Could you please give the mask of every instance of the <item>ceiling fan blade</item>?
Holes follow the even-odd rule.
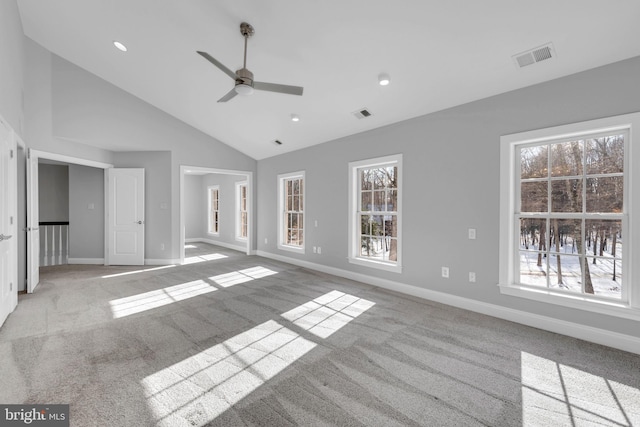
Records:
[[[210,62],[221,70],[228,75],[233,79],[237,79],[237,75],[224,65],[220,62],[207,53],[202,51],[197,51],[198,55],[199,54]]]
[[[226,102],[228,101],[237,95],[237,93],[234,86],[234,88],[221,98],[217,101],[218,103],[222,102]]]
[[[303,87],[286,85],[270,83],[260,82],[253,81],[253,85],[254,89],[258,90],[269,91],[288,94],[295,95],[303,95]]]

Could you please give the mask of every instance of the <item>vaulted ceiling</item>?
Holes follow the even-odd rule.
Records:
[[[543,0],[531,1],[509,0],[405,0],[394,2],[377,0],[316,1],[308,0],[49,0],[17,0],[25,34],[45,48],[215,138],[258,160],[574,73],[640,55],[640,0]],[[303,97],[260,91],[222,103],[216,101],[233,88],[233,80],[195,52],[206,51],[233,71],[242,67],[244,42],[239,27],[244,20],[255,28],[255,35],[249,39],[247,65],[257,80],[305,87]],[[552,43],[552,58],[520,68],[513,56]],[[352,113],[366,107],[373,115],[359,120]],[[389,86],[378,85],[378,75],[387,72],[391,78]],[[112,43],[117,40],[127,45],[127,53],[117,50]],[[301,117],[297,123],[291,120],[292,113]]]

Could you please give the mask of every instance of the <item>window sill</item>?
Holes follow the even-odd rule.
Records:
[[[293,246],[278,244],[277,247],[280,251],[281,250],[298,253],[303,254],[305,254],[305,249],[303,245],[303,247]]]
[[[524,286],[514,285],[503,285],[499,284],[501,294],[513,296],[557,305],[572,308],[583,310],[588,312],[602,314],[622,318],[640,321],[640,309],[622,303],[593,299],[583,295],[570,295],[554,292],[548,289],[537,289]]]
[[[349,263],[355,264],[372,268],[393,272],[398,273],[402,273],[402,266],[398,264],[388,263],[384,262],[352,257],[348,258]]]

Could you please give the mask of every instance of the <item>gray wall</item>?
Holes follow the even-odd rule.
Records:
[[[70,164],[69,169],[69,258],[93,259],[104,260],[104,170],[96,168]]]
[[[2,0],[0,6],[0,114],[18,134],[24,136],[23,128],[24,122],[23,94],[25,62],[23,30],[16,0]]]
[[[197,239],[204,238],[206,234],[206,223],[207,219],[206,215],[207,195],[202,190],[202,175],[185,175],[184,180],[184,203],[185,225],[185,239]]]
[[[625,61],[464,105],[258,162],[258,246],[259,250],[364,274],[502,306],[640,337],[637,322],[501,295],[498,288],[499,206],[499,144],[501,135],[627,113],[640,111],[640,56]],[[403,270],[401,274],[369,269],[347,263],[347,210],[348,162],[403,152]],[[322,255],[308,253],[301,255],[279,251],[276,246],[277,196],[277,174],[297,170],[306,170],[307,247],[322,246]],[[467,240],[467,228],[477,228],[477,240]],[[451,279],[441,278],[440,266],[449,266]],[[469,271],[477,272],[477,284],[469,283],[466,276]],[[318,220],[319,227],[313,228],[313,220]]]
[[[57,165],[40,163],[38,168],[39,194],[39,222],[69,221],[69,169],[67,165]]]

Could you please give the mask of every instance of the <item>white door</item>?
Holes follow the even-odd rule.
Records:
[[[17,303],[17,204],[16,145],[11,129],[0,120],[0,325],[5,321],[7,317],[13,310]]]
[[[144,168],[111,168],[106,170],[108,187],[107,210],[107,265],[144,265],[145,218],[144,209]]]
[[[38,177],[38,157],[30,148],[27,154],[27,292],[32,294],[39,283],[40,240],[39,221],[39,200]]]

